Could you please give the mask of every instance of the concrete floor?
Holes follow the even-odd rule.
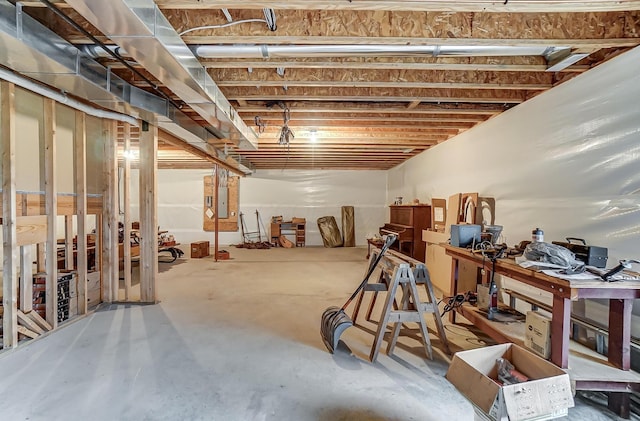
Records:
[[[209,259],[181,259],[171,264],[161,264],[158,285],[159,304],[151,306],[129,305],[101,306],[96,312],[28,345],[0,354],[0,420],[264,420],[418,420],[431,421],[474,420],[473,408],[444,377],[449,359],[436,349],[433,361],[426,360],[419,342],[405,336],[392,358],[382,352],[374,365],[367,359],[373,336],[365,330],[350,327],[342,336],[344,344],[335,355],[328,353],[319,336],[320,315],[327,306],[342,304],[362,278],[366,267],[365,248],[326,249],[310,247],[293,249],[249,250],[228,248],[233,259],[216,263]],[[578,399],[568,420],[607,420],[618,419],[606,410]],[[447,326],[447,332],[456,349],[481,346],[485,338],[459,326]],[[432,342],[437,349],[439,342],[432,334]]]

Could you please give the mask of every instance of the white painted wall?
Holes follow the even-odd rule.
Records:
[[[395,196],[416,197],[426,201],[432,198],[447,198],[456,192],[476,192],[496,198],[496,223],[503,225],[507,244],[512,245],[530,238],[532,228],[539,227],[545,231],[545,241],[561,240],[568,236],[584,237],[590,244],[609,247],[609,266],[615,266],[620,258],[640,259],[640,109],[639,105],[640,91],[640,48],[636,48],[457,136],[431,149],[389,172],[388,199]],[[606,322],[605,308],[596,308],[598,318]],[[640,337],[640,327],[637,323],[633,334]]]
[[[317,226],[317,218],[323,216],[334,216],[341,229],[341,207],[345,205],[355,206],[356,245],[366,245],[366,237],[377,232],[379,227],[389,218],[386,200],[386,173],[381,171],[312,171],[276,170],[271,171],[258,171],[250,176],[240,179],[240,211],[244,213],[248,231],[257,231],[257,225],[255,211],[258,210],[268,235],[270,218],[274,215],[281,215],[287,220],[296,217],[307,218],[307,245],[323,245]],[[203,177],[211,174],[210,170],[158,170],[158,215],[160,227],[169,231],[183,244],[203,240],[213,241],[214,233],[202,231]],[[138,172],[132,171],[132,210],[134,221],[138,214]],[[231,233],[220,233],[219,240],[222,245],[242,243],[242,237],[239,231]]]

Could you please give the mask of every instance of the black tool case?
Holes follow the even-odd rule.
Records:
[[[594,246],[587,245],[585,239],[570,237],[566,237],[567,242],[555,241],[551,243],[565,247],[575,254],[576,259],[585,262],[586,265],[593,266],[599,268],[605,268],[607,263],[608,255],[608,249],[604,247]]]

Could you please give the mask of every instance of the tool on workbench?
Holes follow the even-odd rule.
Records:
[[[631,264],[633,263],[640,264],[639,260],[626,259],[628,260],[620,260],[618,265],[612,269],[607,271],[589,266],[587,268],[588,271],[597,275],[605,282],[613,282],[622,279],[616,279],[614,276],[625,269],[631,269]]]
[[[344,311],[357,295],[367,284],[368,280],[389,247],[396,241],[396,235],[388,235],[379,254],[371,259],[368,270],[363,280],[358,287],[340,309],[336,305],[328,308],[322,313],[320,332],[323,341],[328,350],[332,353],[335,351],[341,334],[345,330],[353,325],[353,321]]]
[[[482,250],[483,257],[488,258],[492,263],[492,267],[489,288],[489,301],[488,314],[487,318],[490,320],[493,320],[498,312],[498,288],[495,279],[496,261],[503,256],[503,255],[507,247],[501,247],[488,250]]]

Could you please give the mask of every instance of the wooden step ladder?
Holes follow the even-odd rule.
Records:
[[[428,271],[424,263],[398,253],[389,251],[380,261],[381,272],[377,283],[368,283],[359,295],[352,315],[352,319],[355,325],[365,292],[374,292],[366,317],[370,322],[375,301],[379,292],[387,292],[386,298],[378,325],[370,355],[370,361],[375,362],[382,344],[387,325],[393,322],[393,327],[388,341],[387,354],[392,355],[400,333],[401,327],[404,322],[413,322],[418,323],[421,337],[427,356],[433,359],[431,343],[424,315],[432,313],[445,353],[450,354],[448,343],[437,305],[435,294],[430,280]],[[424,284],[428,301],[421,301],[417,288],[418,284]],[[399,288],[402,293],[399,305],[395,300]],[[375,259],[381,250],[374,250],[370,259]]]

